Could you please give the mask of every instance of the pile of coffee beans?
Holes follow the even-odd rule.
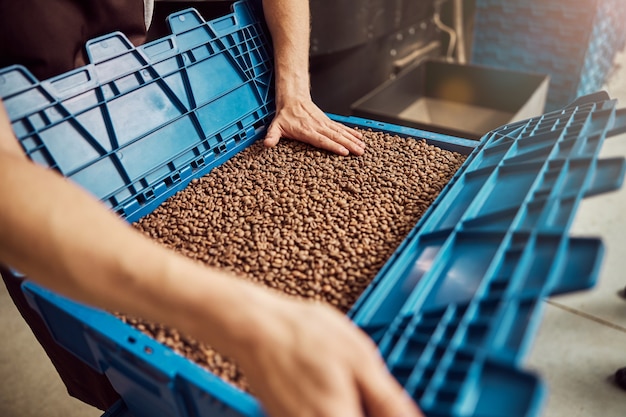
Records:
[[[186,336],[173,328],[150,322],[140,319],[121,314],[116,315],[124,322],[151,336],[159,342],[163,344],[192,361],[208,370],[215,375],[244,391],[250,392],[246,379],[233,361],[220,354],[208,345],[199,342],[192,338]]]
[[[276,148],[266,149],[260,141],[241,152],[205,177],[193,180],[191,184],[134,225],[140,231],[177,252],[211,266],[224,268],[250,280],[294,296],[328,303],[346,313],[465,160],[464,156],[429,145],[423,140],[407,139],[379,132],[363,131],[367,148],[364,156],[340,157],[298,142],[282,140]],[[131,324],[242,389],[247,389],[245,379],[233,363],[208,347],[179,334],[176,330],[134,319],[126,318]]]

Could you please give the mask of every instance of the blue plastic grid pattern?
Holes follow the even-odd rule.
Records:
[[[564,110],[500,128],[487,135],[456,177],[437,199],[437,206],[425,214],[413,235],[407,238],[398,256],[381,274],[382,279],[369,287],[353,314],[353,320],[376,341],[392,372],[429,415],[531,416],[541,389],[538,379],[517,370],[540,316],[542,297],[590,287],[595,283],[603,249],[601,240],[570,238],[566,235],[579,203],[585,197],[619,187],[623,179],[625,166],[623,159],[595,160],[611,125],[624,126],[624,112],[615,113],[614,105],[603,93],[580,101]],[[517,392],[516,403],[502,393],[508,389]]]
[[[551,74],[552,79],[547,105],[550,110],[560,108],[578,96],[588,94],[601,88],[612,68],[614,55],[624,47],[626,32],[619,17],[626,17],[626,3],[619,0],[580,0],[572,1],[560,0],[536,1],[506,0],[479,0],[477,4],[473,52],[473,62],[478,64]]]
[[[154,210],[172,190],[182,189],[194,177],[207,172],[214,161],[223,161],[254,141],[273,115],[271,44],[262,25],[254,18],[253,3],[237,3],[232,15],[207,23],[193,8],[173,15],[168,18],[173,35],[136,48],[119,32],[87,42],[87,52],[92,64],[40,83],[23,68],[15,67],[5,70],[0,78],[0,90],[16,133],[27,155],[36,162],[52,168],[86,188],[113,210],[132,221]]]
[[[626,130],[626,113],[615,111],[615,103],[602,94],[585,98],[560,111],[497,129],[478,142],[361,119],[332,116],[343,123],[425,139],[437,147],[472,154],[382,269],[349,314],[376,341],[391,371],[430,416],[534,416],[539,412],[543,389],[538,378],[519,369],[520,362],[540,317],[540,299],[546,295],[586,288],[595,283],[603,249],[598,239],[570,239],[566,234],[581,198],[620,187],[624,178],[625,161],[596,159],[605,137]],[[249,3],[236,3],[234,14],[205,24],[193,10],[169,17],[174,35],[135,50],[119,33],[90,43],[94,64],[40,83],[19,67],[0,70],[0,95],[5,101],[17,135],[28,156],[74,179],[131,221],[147,213],[193,178],[202,175],[259,137],[271,114],[270,65],[262,27],[254,20]],[[264,415],[257,401],[107,313],[77,304],[29,282],[23,288],[58,342],[109,379],[135,417],[215,417]],[[150,162],[184,174],[170,187],[160,174],[145,182],[156,192],[151,199],[142,199],[130,188],[136,181],[126,174],[131,197],[123,202],[110,193],[100,193],[100,172],[91,168],[105,160],[112,161],[118,174],[139,168],[125,163],[128,144],[137,144],[145,158],[138,167]],[[229,145],[225,152],[208,145],[184,165],[173,164],[183,153],[176,145],[158,146],[186,140],[187,130],[171,130],[182,119],[190,120],[195,133]],[[119,141],[120,128],[112,114],[156,112],[162,124]],[[222,78],[239,77],[244,80],[209,103],[220,103],[201,112],[209,104],[197,98],[214,88],[190,69],[198,62],[205,62],[202,75],[214,74],[219,88],[223,87]],[[172,70],[181,81],[168,83],[167,76],[148,82],[137,73],[159,74],[155,68],[165,62],[179,65]],[[85,128],[85,114],[96,109],[103,117],[102,130]],[[86,92],[96,91],[92,106],[67,106]],[[66,155],[52,151],[70,136],[74,150]],[[259,100],[254,109],[240,95],[241,88]],[[130,69],[120,63],[142,60],[140,68]],[[89,81],[74,84],[76,73],[90,76]],[[86,161],[87,145],[100,153]],[[243,35],[253,28],[258,37],[251,39]],[[200,156],[207,161],[203,168],[194,165]],[[166,119],[171,107],[182,113]],[[50,108],[56,108],[62,117],[52,118]],[[122,89],[129,74],[133,87]],[[111,148],[102,150],[95,145],[109,142]],[[58,97],[59,81],[67,93]],[[76,172],[90,172],[84,182]],[[155,136],[161,143],[143,139]],[[208,55],[222,58],[201,60]]]

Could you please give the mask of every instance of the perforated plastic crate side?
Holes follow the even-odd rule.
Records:
[[[255,19],[254,1],[234,3],[234,13],[211,22],[204,22],[196,10],[189,9],[170,16],[169,22],[174,34],[136,48],[119,32],[87,42],[87,50],[91,64],[40,83],[23,67],[11,67],[0,71],[0,96],[6,104],[16,134],[26,154],[40,164],[52,168],[81,185],[122,216],[132,222],[150,212],[168,197],[186,186],[191,178],[205,173],[257,139],[269,123],[273,114],[271,44],[260,19]]]

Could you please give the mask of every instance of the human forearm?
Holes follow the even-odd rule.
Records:
[[[265,17],[272,36],[274,52],[276,94],[279,103],[289,97],[310,97],[309,54],[310,23],[309,2],[305,0],[264,0],[263,4]]]
[[[244,307],[253,305],[256,300],[248,300],[242,309],[231,311],[232,306],[246,299],[250,293],[249,286],[219,271],[208,269],[161,247],[139,234],[90,196],[68,181],[32,163],[24,158],[0,151],[0,231],[0,261],[19,270],[35,281],[56,291],[79,301],[107,309],[121,311],[174,326],[225,351],[231,351],[234,345],[245,343],[232,332],[241,330],[248,320]]]
[[[263,0],[264,12],[272,37],[274,52],[276,116],[268,131],[264,142],[267,147],[276,146],[282,136],[299,140],[344,156],[351,154],[360,155],[364,153],[365,145],[359,132],[329,119],[312,101],[310,91],[309,58],[310,18],[308,0]]]

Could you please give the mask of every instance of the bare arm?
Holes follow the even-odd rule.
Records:
[[[179,327],[206,340],[215,334],[223,335],[244,319],[231,311],[232,302],[239,302],[257,290],[219,271],[206,269],[157,245],[137,232],[85,192],[62,177],[29,161],[23,154],[10,129],[4,110],[0,104],[0,196],[0,262],[14,267],[41,284],[70,297],[103,308],[127,312]]]
[[[388,374],[372,343],[343,316],[327,307],[291,300],[217,270],[206,268],[158,245],[134,230],[88,194],[64,178],[29,161],[23,154],[13,135],[4,108],[0,106],[0,262],[18,269],[31,279],[64,295],[101,308],[120,311],[172,326],[209,344],[238,361],[272,417],[290,417],[308,415],[327,417],[363,417],[361,397],[370,410],[370,417],[394,416],[413,417],[418,415],[412,404]]]
[[[354,154],[363,155],[365,146],[360,133],[341,124],[332,121],[312,102],[310,94],[309,59],[310,20],[309,9],[309,2],[305,0],[263,0],[264,13],[272,36],[274,49],[277,113],[265,140],[266,146],[275,146],[282,136],[293,138],[342,155]]]

